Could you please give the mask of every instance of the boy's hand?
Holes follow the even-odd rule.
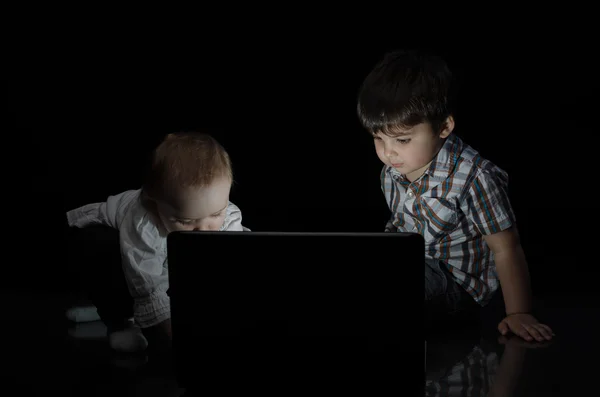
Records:
[[[498,343],[505,346],[510,348],[529,349],[536,349],[545,348],[551,345],[552,341],[537,342],[535,341],[530,342],[526,341],[519,337],[509,337],[501,335],[498,339]]]
[[[539,323],[535,317],[529,314],[522,313],[524,314],[515,314],[507,316],[499,323],[498,328],[499,332],[503,335],[507,335],[509,331],[527,341],[531,341],[535,340],[539,342],[551,340],[554,334],[550,327],[544,324]]]

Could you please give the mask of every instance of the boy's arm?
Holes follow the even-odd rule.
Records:
[[[526,349],[512,344],[507,344],[499,363],[489,392],[488,397],[506,397],[513,396],[520,377],[523,371],[523,367],[525,359]]]
[[[516,229],[515,217],[509,200],[507,188],[507,174],[498,169],[480,171],[474,180],[466,196],[461,204],[461,208],[480,234],[492,252],[504,298],[507,313],[507,317],[499,324],[499,330],[503,335],[510,331],[528,340],[534,338],[538,340],[550,339],[552,332],[549,327],[539,323],[530,313],[531,309],[531,289],[528,268]]]
[[[393,222],[393,219],[391,219],[387,221],[384,232],[396,232],[397,230],[397,229]]]
[[[78,208],[71,210],[66,213],[68,226],[81,228],[93,225],[105,225],[113,228],[117,228],[124,208],[134,199],[139,191],[131,190],[119,194],[108,197],[106,202],[88,204]]]
[[[527,262],[519,240],[517,229],[514,226],[497,233],[483,236],[486,243],[490,248],[494,254],[494,259],[498,275],[502,288],[507,316],[516,313],[528,313],[532,310],[531,303],[532,300],[531,295],[530,279]]]
[[[549,326],[539,323],[531,313],[532,303],[530,281],[527,262],[520,244],[516,228],[512,228],[490,235],[483,236],[486,242],[494,254],[497,272],[502,288],[506,309],[507,316],[498,326],[499,331],[504,335],[510,331],[528,341],[536,340],[541,341],[552,339],[553,333]]]
[[[504,295],[507,312],[529,312],[531,308],[531,296],[527,266],[514,226],[516,221],[508,196],[507,186],[508,182],[506,173],[494,169],[492,170],[481,170],[472,183],[467,193],[461,203],[461,209],[478,232],[482,235],[484,240],[493,253],[497,271]]]
[[[382,192],[387,199],[386,191],[389,191],[393,182],[391,180],[387,171],[388,167],[384,165],[380,173],[380,180]],[[387,222],[384,231],[387,232],[397,232],[398,228],[394,224],[394,214],[389,202],[388,201],[388,205],[392,211],[390,218]]]

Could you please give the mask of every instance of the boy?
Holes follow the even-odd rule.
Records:
[[[68,226],[79,228],[94,225],[105,225],[118,230],[122,263],[104,263],[103,267],[92,272],[91,279],[96,279],[93,285],[88,286],[92,302],[97,308],[98,314],[108,328],[110,345],[115,350],[125,352],[143,351],[152,340],[160,341],[161,347],[169,347],[171,334],[166,242],[168,233],[185,230],[243,231],[241,211],[228,200],[233,179],[230,158],[224,148],[210,135],[199,133],[168,134],[155,151],[147,180],[141,189],[128,191],[109,197],[106,202],[90,204],[67,212]],[[125,299],[115,302],[119,291],[111,291],[111,285],[127,285],[131,299]],[[77,317],[92,319],[94,314],[86,316],[81,307],[71,311],[66,315],[77,321]],[[109,272],[125,279],[127,284],[112,280],[108,283],[99,280],[106,279]],[[80,270],[90,272],[85,265]],[[119,295],[129,298],[125,292]]]
[[[450,313],[466,310],[474,302],[484,307],[501,284],[507,315],[497,327],[504,336],[509,331],[527,340],[551,340],[553,333],[549,327],[538,322],[531,314],[531,297],[528,268],[519,240],[514,216],[507,194],[507,174],[452,134],[454,127],[452,74],[441,58],[414,51],[395,51],[387,54],[366,77],[359,92],[357,109],[361,124],[373,135],[377,156],[385,164],[381,173],[382,189],[392,214],[385,231],[417,232],[424,236],[426,245],[425,284],[425,305],[428,313],[435,309]]]

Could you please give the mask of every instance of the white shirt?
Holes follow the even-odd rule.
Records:
[[[168,273],[166,233],[163,228],[157,227],[159,221],[143,207],[140,198],[142,189],[126,191],[117,195],[109,196],[106,202],[89,204],[67,212],[68,226],[81,228],[91,225],[106,225],[119,230],[120,246],[123,270],[130,292],[134,300],[134,317],[141,328],[150,327],[170,318],[170,301],[167,293],[168,285]],[[241,225],[242,217],[240,209],[229,201],[224,222],[220,231],[249,231]]]

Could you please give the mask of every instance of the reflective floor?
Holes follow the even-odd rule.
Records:
[[[528,344],[517,338],[500,338],[495,331],[455,333],[450,337],[439,336],[430,338],[427,345],[425,396],[562,396],[595,395],[598,389],[596,381],[600,368],[598,361],[600,350],[596,323],[600,316],[600,309],[594,307],[589,298],[557,298],[544,300],[545,305],[540,314],[544,321],[553,327],[557,337],[548,345]],[[10,305],[2,327],[3,357],[9,370],[4,372],[3,389],[16,395],[31,396],[58,392],[62,395],[101,396],[129,395],[134,396],[180,396],[185,391],[177,386],[171,367],[160,362],[148,362],[145,358],[119,357],[109,351],[104,338],[106,328],[99,322],[74,327],[64,319],[64,309],[69,303],[65,296],[17,291],[2,292],[2,302],[17,302]],[[398,395],[402,395],[403,386],[399,385]]]
[[[600,370],[598,355],[600,351],[600,343],[595,335],[596,324],[600,316],[600,310],[590,297],[556,297],[544,299],[544,307],[539,312],[538,318],[552,327],[556,335],[553,341],[546,343],[529,343],[517,337],[508,338],[500,336],[490,325],[482,334],[463,338],[455,336],[451,338],[438,337],[427,344],[426,396],[560,396],[595,395],[598,387],[596,380]]]

